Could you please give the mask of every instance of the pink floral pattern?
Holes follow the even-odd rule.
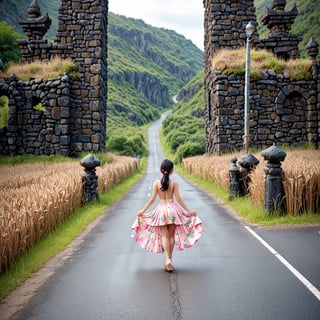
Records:
[[[204,232],[202,226],[202,222],[198,216],[192,216],[185,214],[178,204],[172,201],[173,202],[160,202],[154,210],[136,218],[131,228],[132,232],[131,236],[141,247],[155,253],[163,253],[164,251],[161,240],[161,235],[160,226],[174,223],[176,225],[175,232],[175,243],[177,251],[181,251],[192,246],[197,242]]]

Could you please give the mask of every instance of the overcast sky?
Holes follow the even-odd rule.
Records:
[[[173,30],[190,40],[202,50],[203,50],[204,35],[203,26],[204,9],[202,0],[109,0],[109,11],[129,17],[143,20],[144,22],[153,26],[160,27]]]

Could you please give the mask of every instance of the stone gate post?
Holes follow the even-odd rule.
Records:
[[[85,172],[82,177],[83,193],[82,199],[83,203],[86,203],[97,200],[99,199],[99,195],[97,190],[96,190],[98,186],[98,177],[95,172],[96,172],[96,167],[101,165],[100,164],[100,160],[91,154],[90,154],[81,159],[80,161],[81,167],[82,165],[85,169],[84,170]]]
[[[232,200],[240,196],[240,187],[239,180],[240,172],[239,168],[236,163],[237,162],[237,158],[236,157],[232,157],[231,162],[232,164],[229,170],[230,184],[229,199]]]
[[[265,180],[265,203],[264,205],[267,212],[270,213],[275,211],[281,209],[284,194],[282,184],[282,173],[281,162],[285,160],[286,154],[283,150],[276,146],[272,146],[262,152],[261,155],[267,162],[264,170],[266,175]]]
[[[259,161],[254,155],[250,154],[245,154],[239,158],[238,163],[241,167],[240,174],[240,195],[243,196],[247,195],[249,192],[250,177],[249,175],[252,170],[254,170],[259,163]]]

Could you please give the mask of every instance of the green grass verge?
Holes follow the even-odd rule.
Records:
[[[229,200],[229,193],[216,184],[206,181],[191,175],[183,169],[181,165],[175,165],[175,170],[181,175],[198,185],[205,190],[213,194],[219,198],[249,223],[257,224],[263,226],[308,225],[320,224],[320,213],[318,214],[310,213],[295,217],[291,215],[282,215],[278,213],[268,214],[263,208],[253,204],[249,197],[243,197],[232,200]],[[170,153],[169,148],[165,143],[165,139],[162,132],[159,132],[164,154],[170,159],[174,159],[174,155]]]
[[[13,264],[9,271],[0,275],[0,300],[6,296],[11,291],[31,276],[32,273],[40,269],[49,259],[62,250],[85,230],[88,225],[99,216],[104,213],[107,208],[122,197],[143,175],[146,169],[146,161],[144,157],[140,163],[140,168],[129,178],[116,186],[111,190],[104,194],[100,195],[99,201],[85,206],[78,209],[61,224],[51,233],[46,235],[41,239],[28,251]]]

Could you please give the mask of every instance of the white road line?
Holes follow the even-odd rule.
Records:
[[[320,291],[309,281],[296,269],[283,257],[273,248],[264,240],[254,231],[249,227],[248,226],[244,226],[247,230],[250,233],[265,247],[283,264],[286,268],[288,268],[295,277],[302,282],[302,283],[320,302]]]

